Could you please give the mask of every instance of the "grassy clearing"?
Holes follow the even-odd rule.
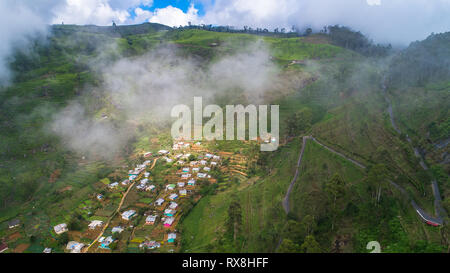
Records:
[[[339,53],[343,51],[341,48],[328,44],[327,40],[319,39],[314,40],[302,38],[285,38],[263,37],[248,34],[236,33],[225,33],[213,32],[202,30],[183,30],[168,33],[167,37],[175,43],[183,46],[187,50],[194,52],[198,52],[206,56],[220,55],[246,49],[249,50],[255,49],[250,46],[259,41],[264,41],[275,58],[282,63],[293,60],[317,59],[322,58],[330,58],[335,56]]]

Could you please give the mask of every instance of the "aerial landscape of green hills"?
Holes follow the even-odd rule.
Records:
[[[450,32],[433,34],[404,48],[374,44],[362,34],[345,27],[331,26],[322,31],[297,35],[292,32],[244,31],[193,25],[177,28],[155,23],[123,25],[108,26],[56,24],[49,27],[48,34],[32,37],[29,48],[17,49],[8,62],[13,76],[0,90],[0,240],[9,246],[6,252],[69,252],[68,243],[76,242],[80,252],[223,252],[368,253],[367,243],[379,241],[383,252],[399,253],[448,252],[450,244],[448,217],[450,210],[449,150],[450,124]],[[182,141],[172,139],[170,109],[177,104],[193,105],[194,97],[203,97],[203,103],[220,105],[255,104],[279,105],[280,121],[279,148],[272,152],[259,151],[260,140],[220,140]],[[208,178],[198,179],[195,185],[181,179],[186,168],[193,173],[203,159]],[[152,189],[137,188],[143,179],[154,185]],[[176,213],[169,216],[168,206],[174,202]],[[60,232],[54,227],[65,223],[66,232]],[[166,201],[164,207],[156,205],[160,198]],[[95,220],[100,227],[89,227]],[[156,214],[156,222],[148,219]],[[133,212],[128,220],[124,214]],[[130,178],[136,168],[136,177]]]

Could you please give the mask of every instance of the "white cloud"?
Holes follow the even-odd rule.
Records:
[[[139,6],[141,4],[149,7],[153,5],[153,0],[109,0],[109,3],[111,7],[118,9],[124,9],[124,10]]]
[[[261,0],[256,4],[243,0],[217,0],[213,3],[206,1],[205,14],[202,20],[208,23],[223,25],[262,27],[270,28],[281,27],[289,28],[293,25],[304,27],[310,26],[316,29],[320,29],[324,26],[337,24],[346,25],[365,33],[378,42],[390,42],[396,44],[406,44],[412,41],[426,38],[432,32],[440,32],[449,31],[450,21],[450,0],[392,0],[388,1],[374,0]]]
[[[381,5],[381,0],[366,0],[367,4],[372,6],[375,5]]]
[[[202,23],[198,15],[198,10],[192,4],[185,14],[182,10],[172,6],[167,6],[169,7],[159,9],[155,9],[151,17],[149,18],[149,22],[156,23],[164,24],[170,26],[183,26],[188,25],[188,21],[194,24]]]
[[[53,19],[53,23],[59,23],[63,22],[69,24],[85,24],[106,25],[110,25],[114,21],[118,23],[124,23],[130,15],[127,10],[112,8],[108,0],[66,0],[66,6],[56,8],[55,13],[57,16]]]
[[[114,21],[117,23],[134,23],[134,20],[130,20],[131,16],[129,10],[136,7],[141,6],[139,5],[149,6],[153,5],[153,0],[65,0],[65,4],[54,9],[55,16],[51,22],[58,24],[62,22],[69,24],[85,24],[106,25],[110,25]]]
[[[205,11],[205,16],[199,16],[198,11],[192,4],[186,13],[177,7],[169,6],[151,11],[144,9],[139,5],[151,6],[154,0],[66,0],[62,1],[42,0],[35,0],[32,5],[27,0],[1,0],[4,6],[21,4],[27,7],[45,22],[85,24],[110,25],[112,21],[122,24],[128,24],[141,23],[147,21],[165,24],[171,26],[187,25],[189,21],[195,24],[203,23],[224,25],[260,27],[272,29],[284,27],[288,29],[293,25],[300,27],[312,27],[317,30],[326,25],[340,24],[349,26],[368,35],[377,42],[390,42],[394,44],[404,44],[427,37],[432,32],[437,33],[447,31],[450,25],[450,0],[392,0],[388,1],[372,0],[261,0],[257,2],[244,0],[197,0],[192,3],[202,3]],[[14,17],[18,20],[27,21],[26,17]],[[133,19],[130,13],[133,8],[136,15]]]
[[[107,97],[110,105],[115,108],[111,116],[119,116],[127,120],[126,124],[113,122],[110,118],[92,119],[83,106],[79,102],[75,101],[56,114],[49,128],[52,132],[61,137],[66,146],[76,152],[83,154],[102,156],[107,159],[115,156],[134,133],[138,124],[148,124],[169,125],[172,121],[170,113],[173,106],[181,103],[190,105],[194,96],[202,96],[205,102],[213,102],[216,96],[222,96],[231,91],[235,100],[229,103],[262,102],[268,90],[292,90],[285,87],[287,81],[279,77],[278,69],[271,60],[268,49],[262,41],[244,47],[239,53],[222,56],[213,64],[205,68],[194,59],[180,57],[177,48],[169,45],[165,45],[138,57],[122,58],[113,63],[92,62],[92,68],[102,74],[102,85],[95,89],[89,88],[90,94],[94,93],[98,96]]]
[[[71,102],[67,107],[63,109],[61,113],[55,114],[53,120],[48,129],[62,138],[64,143],[72,150],[84,154],[99,156],[100,155],[106,159],[111,158],[116,154],[128,138],[127,133],[129,132],[124,128],[118,128],[111,122],[108,119],[98,120],[93,119],[88,116],[83,106],[76,102]]]
[[[149,19],[153,14],[151,11],[145,10],[139,7],[138,7],[134,10],[135,16],[130,22],[132,24],[137,24],[145,22],[149,20]]]
[[[11,55],[13,49],[20,49],[26,47],[27,43],[27,37],[36,33],[45,31],[46,27],[44,18],[36,13],[36,8],[26,5],[23,1],[3,0],[0,3],[0,35],[1,39],[0,46],[0,84],[4,84],[7,83],[10,77],[10,72],[8,68],[8,59]],[[35,1],[36,6],[45,1]]]
[[[27,47],[28,37],[36,33],[45,31],[48,24],[56,23],[59,24],[63,21],[66,23],[81,24],[87,24],[110,25],[113,20],[119,23],[127,23],[131,15],[128,11],[132,8],[142,5],[151,6],[154,0],[0,0],[0,35],[1,39],[0,46],[0,84],[6,83],[10,76],[10,72],[8,68],[8,60],[11,56],[13,49],[21,49]]]

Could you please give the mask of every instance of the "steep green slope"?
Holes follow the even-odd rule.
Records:
[[[394,111],[397,115],[400,127],[411,136],[416,137],[418,142],[421,139],[426,139],[434,143],[440,140],[447,139],[450,134],[448,105],[449,107],[450,69],[450,32],[437,34],[430,35],[427,39],[413,43],[399,55],[394,57],[389,68],[388,75],[388,83],[389,91],[393,98]]]
[[[286,121],[295,113],[304,113],[297,117],[297,122],[309,122],[295,128],[290,124],[282,123],[281,130],[285,136],[292,134],[311,134],[327,145],[350,157],[363,163],[371,168],[377,164],[386,164],[388,177],[404,187],[407,191],[421,207],[430,212],[434,212],[434,199],[429,184],[434,174],[422,170],[413,152],[413,146],[395,132],[390,123],[385,100],[381,89],[382,75],[385,65],[371,58],[367,59],[357,55],[347,54],[334,59],[318,61],[310,70],[313,75],[318,75],[318,80],[297,93],[279,101],[282,121]],[[373,202],[373,190],[367,183],[367,172],[338,157],[332,155],[311,143],[304,160],[303,172],[292,194],[293,203],[291,219],[283,229],[283,234],[301,247],[305,235],[289,236],[290,231],[298,225],[304,225],[304,216],[313,216],[312,224],[317,226],[313,234],[321,246],[323,251],[365,251],[365,244],[372,239],[382,242],[384,252],[429,252],[442,251],[439,230],[428,227],[422,223],[416,213],[404,197],[395,188],[386,184],[383,189],[380,203]],[[349,198],[340,204],[338,213],[330,211],[331,206],[326,196],[325,184],[332,178],[335,173],[339,173],[348,184],[343,194]],[[202,227],[192,227],[188,224],[184,230],[188,234],[195,233],[203,245],[215,240],[208,236],[200,236]],[[194,222],[207,208],[201,206],[192,210],[193,216],[189,215],[187,221]],[[229,201],[222,203],[216,199],[214,205],[221,207],[221,219],[227,219],[226,205]],[[248,251],[275,251],[277,247],[268,249],[257,247],[246,249]],[[269,220],[278,224],[286,219],[276,217]],[[242,232],[243,240],[250,240],[252,235]],[[332,214],[339,218],[331,229]],[[191,243],[187,242],[188,250],[202,251],[193,248]],[[252,199],[259,199],[261,195],[254,191]],[[303,114],[311,110],[311,116],[307,120]],[[243,222],[252,220],[243,215]],[[286,251],[283,240],[280,250]],[[209,250],[221,251],[216,247],[210,247]],[[445,107],[447,100],[441,100],[441,104]],[[448,186],[443,186],[444,196]],[[277,183],[277,178],[269,177],[273,181]],[[344,244],[336,248],[335,243]]]
[[[450,182],[449,178],[450,166],[449,162],[450,142],[450,91],[450,32],[438,34],[432,34],[427,39],[413,43],[399,55],[394,57],[389,68],[387,85],[388,89],[388,95],[392,101],[393,114],[400,130],[409,137],[414,145],[425,159],[427,164],[431,169],[430,173],[437,181],[441,188],[441,193],[446,200],[446,205],[450,197]],[[447,204],[447,211],[450,208]]]
[[[419,220],[410,206],[394,187],[386,185],[382,193],[382,201],[377,204],[373,198],[373,190],[366,176],[366,171],[347,160],[325,149],[316,143],[310,140],[307,144],[298,180],[291,195],[292,205],[292,212],[301,224],[310,218],[313,222],[310,234],[313,234],[324,250],[334,252],[365,252],[365,245],[372,240],[379,241],[384,252],[394,252],[425,251],[426,246],[431,251],[441,251],[439,231],[428,227]],[[345,182],[345,191],[338,197],[335,209],[329,197],[328,184],[336,174]],[[285,238],[290,238],[295,242],[301,244],[302,240],[300,235],[300,243],[295,233],[286,233]]]
[[[183,245],[183,250],[187,252],[203,252],[207,251],[218,252],[272,252],[276,246],[286,218],[281,202],[292,177],[302,142],[297,139],[276,151],[268,160],[268,164],[271,170],[270,175],[258,176],[232,184],[233,186],[224,191],[220,191],[213,195],[202,199],[187,216],[182,223]],[[241,207],[242,222],[235,240],[226,225],[230,203],[234,201],[239,202]]]
[[[169,28],[145,24],[136,30],[128,26],[118,28],[119,34],[133,36],[129,41],[106,28],[71,26],[53,26],[47,39],[38,39],[33,43],[32,54],[17,51],[10,66],[15,75],[11,84],[0,91],[2,98],[0,102],[0,133],[1,137],[0,150],[1,163],[0,168],[0,211],[4,212],[6,219],[15,214],[9,208],[16,204],[15,213],[22,208],[16,205],[35,199],[43,199],[42,194],[70,184],[71,177],[84,167],[77,168],[79,158],[74,158],[72,153],[66,150],[58,138],[49,132],[49,122],[70,100],[84,96],[90,110],[87,114],[93,116],[103,107],[103,102],[93,95],[83,93],[86,86],[97,86],[99,80],[95,72],[90,68],[89,63],[94,59],[106,56],[112,61],[122,55],[138,54],[146,51],[160,41],[155,38],[164,34],[158,30]],[[105,167],[99,167],[93,174],[94,179],[105,174]],[[80,179],[79,185],[90,180]],[[99,165],[96,163],[88,163],[92,167]],[[52,184],[52,180],[59,180],[56,185]]]

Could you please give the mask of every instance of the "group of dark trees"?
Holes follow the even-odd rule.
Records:
[[[335,25],[336,26],[328,26],[327,30],[328,35],[333,43],[339,46],[343,47],[347,49],[353,50],[366,56],[385,56],[388,54],[392,47],[390,44],[385,46],[378,44],[376,45],[364,35],[358,31],[354,31],[348,27]]]
[[[301,221],[292,220],[288,220],[284,232],[284,238],[281,243],[277,251],[281,253],[320,253],[324,252],[320,245],[313,234],[317,227],[317,224],[314,218],[310,215],[305,215]]]
[[[187,26],[180,26],[176,29],[184,30],[182,29],[198,29],[217,32],[240,33],[246,33],[266,36],[289,37],[296,37],[307,36],[313,33],[312,28],[307,28],[303,30],[299,30],[296,26],[292,26],[290,29],[282,28],[276,28],[271,31],[267,28],[253,28],[245,25],[242,29],[236,28],[232,26],[214,26],[210,24],[193,25],[189,22]]]
[[[240,33],[245,33],[258,35],[265,36],[270,36],[287,38],[298,37],[303,37],[308,36],[314,33],[312,28],[308,27],[301,29],[294,25],[289,28],[281,27],[277,27],[270,31],[268,28],[262,28],[258,27],[254,28],[244,25],[242,29],[231,26],[214,26],[210,24],[193,25],[190,21],[187,26],[173,27],[176,29],[182,30],[185,29],[197,29],[217,32]],[[325,27],[318,33],[327,33],[327,28]]]
[[[226,229],[227,235],[231,238],[233,242],[235,242],[240,231],[242,227],[242,211],[240,203],[235,196],[234,199],[231,203],[228,209],[228,215],[226,223]]]
[[[311,127],[313,114],[310,108],[306,107],[305,107],[294,113],[286,119],[286,124],[288,136],[295,136],[304,133]]]
[[[389,85],[393,87],[406,86],[423,86],[431,82],[438,82],[448,80],[450,76],[450,32],[438,34],[432,34],[426,39],[422,41],[413,42],[410,46],[395,56],[391,63],[389,77]]]

